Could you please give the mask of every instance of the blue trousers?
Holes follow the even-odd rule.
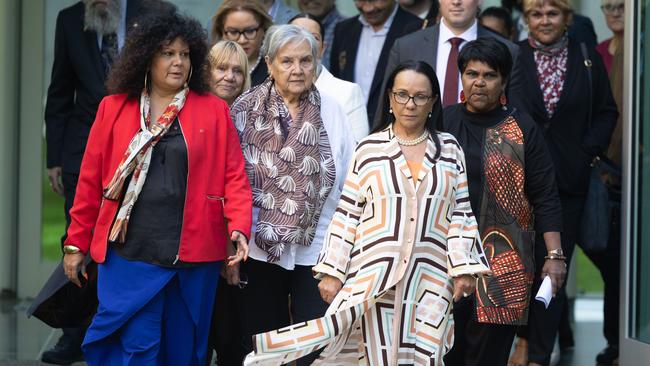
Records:
[[[98,292],[99,304],[98,311],[86,334],[82,348],[88,365],[95,366],[149,365],[202,366],[205,362],[208,336],[212,311],[221,262],[203,264],[197,267],[177,269],[157,266],[141,262],[127,260],[109,251],[106,261],[98,269]]]

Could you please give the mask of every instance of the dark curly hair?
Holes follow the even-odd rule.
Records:
[[[202,94],[210,90],[207,81],[208,70],[207,61],[208,48],[206,32],[198,21],[168,8],[167,11],[156,12],[150,13],[139,20],[129,32],[119,57],[111,69],[107,81],[107,89],[109,94],[126,93],[129,98],[138,98],[142,92],[146,75],[149,71],[151,64],[156,53],[161,50],[162,46],[170,43],[179,37],[188,44],[190,50],[191,74],[189,82],[189,89]]]

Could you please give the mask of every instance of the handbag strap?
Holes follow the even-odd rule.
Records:
[[[588,120],[590,130],[592,126],[593,100],[593,89],[592,66],[592,62],[590,58],[588,53],[586,44],[581,41],[580,46],[584,64],[587,70],[587,74],[589,83]]]

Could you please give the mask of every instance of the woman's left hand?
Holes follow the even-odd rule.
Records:
[[[465,274],[453,278],[454,282],[454,290],[453,299],[455,302],[459,301],[462,297],[467,297],[473,293],[475,289],[476,285],[476,278],[469,274]]]
[[[237,231],[233,231],[230,238],[232,242],[236,243],[237,251],[234,255],[228,257],[228,266],[233,266],[238,263],[242,261],[246,261],[248,257],[249,248],[247,242],[246,236],[241,233]]]

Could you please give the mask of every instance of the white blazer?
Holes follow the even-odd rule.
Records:
[[[365,101],[362,91],[359,85],[335,77],[323,66],[315,84],[319,92],[327,94],[335,100],[341,107],[347,116],[350,124],[350,129],[355,142],[358,142],[369,134],[369,127]]]

